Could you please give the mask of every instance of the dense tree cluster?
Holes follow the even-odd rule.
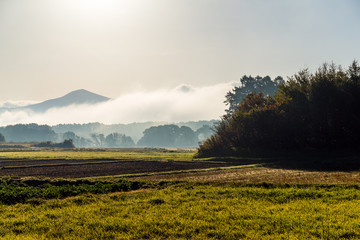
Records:
[[[236,111],[237,107],[244,98],[249,94],[255,92],[262,92],[266,96],[273,96],[278,89],[278,85],[279,86],[285,82],[281,76],[276,77],[273,81],[269,76],[262,77],[260,76],[253,77],[244,75],[240,80],[240,87],[235,87],[230,91],[226,94],[226,98],[225,102],[228,107],[226,111],[229,115]]]
[[[175,147],[173,146],[182,147],[195,147],[198,143],[198,139],[194,131],[190,128],[185,126],[179,127],[176,125],[170,124],[172,125],[165,125],[147,128],[144,132],[144,136],[138,141],[138,146],[157,147]]]
[[[49,141],[56,141],[57,139],[57,134],[52,130],[50,126],[46,125],[30,124],[18,124],[14,125],[10,125],[5,127],[0,127],[0,130],[5,137],[8,142],[18,142]]]
[[[226,114],[216,128],[216,133],[206,140],[199,148],[199,156],[222,155],[247,150],[278,149],[342,149],[347,148],[358,149],[360,142],[360,66],[355,60],[347,70],[343,70],[340,66],[324,64],[313,74],[307,70],[300,71],[280,86],[274,97],[266,96],[262,93],[251,93],[246,96],[233,112]]]
[[[4,132],[4,136],[0,134],[0,143],[2,140],[2,136],[12,142],[40,142],[42,147],[57,147],[53,144],[67,140],[71,140],[73,145],[77,147],[116,148],[145,147],[172,147],[176,148],[187,147],[198,147],[199,143],[203,141],[213,133],[213,129],[208,125],[203,125],[195,131],[188,126],[166,125],[155,126],[148,128],[143,131],[143,136],[136,144],[131,137],[121,133],[113,132],[106,135],[103,133],[86,132],[79,131],[87,136],[81,136],[72,131],[60,132],[55,132],[49,125],[25,124],[18,124],[4,127],[0,127],[0,131]],[[196,125],[204,122],[186,122],[190,125]],[[86,126],[92,126],[90,123]]]
[[[60,124],[50,127],[55,133],[59,134],[60,139],[57,141],[61,141],[61,135],[68,132],[71,132],[81,139],[75,140],[74,136],[70,137],[74,140],[74,145],[81,147],[88,147],[95,146],[98,139],[98,143],[100,143],[102,138],[112,133],[120,133],[131,137],[135,143],[143,136],[143,132],[147,129],[153,126],[157,126],[167,124],[164,122],[138,122],[126,124],[104,124],[96,122],[95,123],[75,124],[77,123],[69,124]],[[205,121],[189,121],[176,123],[177,126],[185,126],[190,127],[193,131],[197,131],[205,125],[212,126],[218,120],[207,120]],[[213,133],[213,131],[209,132],[202,128],[202,132],[201,137],[199,134],[199,141],[202,141],[207,137]],[[96,135],[97,140],[92,137],[92,133]],[[99,146],[102,144],[97,144]],[[1,127],[0,130],[1,133]]]

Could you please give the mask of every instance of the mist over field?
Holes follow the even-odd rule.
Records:
[[[75,105],[59,108],[52,108],[43,113],[35,112],[28,109],[6,110],[0,113],[0,125],[4,126],[7,125],[21,123],[32,123],[54,125],[64,123],[78,123],[99,122],[108,124],[154,121],[165,121],[170,122],[191,121],[217,119],[224,114],[225,106],[224,102],[226,93],[236,84],[233,82],[224,83],[200,87],[194,87],[190,85],[181,85],[173,89],[164,89],[153,91],[142,91],[123,94],[116,98],[106,102],[93,105],[85,104]],[[14,105],[21,102],[14,102],[13,100]],[[3,104],[5,108],[8,105]],[[18,106],[23,106],[26,104],[22,104]],[[6,102],[11,104],[11,101]]]

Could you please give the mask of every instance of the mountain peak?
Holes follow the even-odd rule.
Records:
[[[69,92],[71,93],[80,92],[91,92],[85,89],[78,89],[73,91]]]
[[[59,108],[68,106],[72,105],[87,104],[95,104],[108,101],[110,98],[105,97],[86,90],[84,89],[78,89],[58,98],[52,99],[36,104],[30,105],[25,107],[37,112],[44,112],[51,108]]]
[[[73,91],[72,91],[65,95],[73,94],[82,93],[90,93],[95,94],[85,89],[78,89]]]
[[[62,97],[77,96],[85,98],[90,98],[99,97],[105,100],[105,99],[109,100],[110,98],[105,97],[89,91],[85,89],[80,89],[72,91]]]

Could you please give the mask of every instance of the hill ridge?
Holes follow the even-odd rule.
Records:
[[[110,98],[94,93],[84,89],[78,89],[68,93],[61,97],[50,99],[39,103],[21,107],[21,109],[31,109],[32,111],[39,112],[44,112],[52,108],[59,108],[68,106],[72,105],[87,104],[95,104],[108,101]]]

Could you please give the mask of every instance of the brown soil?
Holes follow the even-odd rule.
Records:
[[[105,176],[127,174],[144,173],[161,172],[179,170],[221,167],[228,166],[232,164],[220,163],[201,162],[167,161],[131,161],[121,160],[117,161],[109,160],[100,159],[102,160],[67,160],[63,161],[59,160],[48,161],[44,162],[43,160],[39,161],[34,160],[22,162],[2,163],[0,165],[0,176],[39,176],[54,177],[75,178],[99,176]]]
[[[359,168],[352,168],[352,170],[334,170],[328,171],[312,169],[304,169],[295,167],[291,168],[278,166],[268,167],[255,167],[219,170],[209,170],[183,173],[168,173],[164,174],[160,173],[179,170],[204,169],[232,166],[241,164],[234,162],[201,162],[191,161],[187,162],[183,161],[140,161],[105,159],[73,159],[25,160],[19,160],[3,159],[0,162],[0,176],[17,176],[21,177],[30,176],[41,176],[59,178],[76,178],[102,176],[109,176],[129,174],[150,173],[156,173],[148,176],[129,177],[129,179],[158,181],[165,180],[215,181],[231,181],[249,183],[263,182],[280,183],[328,184],[337,183],[360,183],[360,172]],[[252,164],[255,162],[241,162],[244,164]]]

